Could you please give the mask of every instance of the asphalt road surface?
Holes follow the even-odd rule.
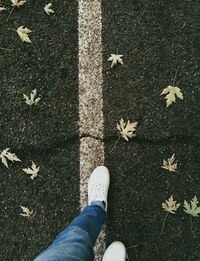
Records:
[[[107,242],[111,243],[113,239],[121,240],[125,243],[130,260],[154,260],[159,261],[198,260],[200,255],[199,243],[200,237],[199,230],[200,222],[198,218],[193,218],[192,232],[191,233],[190,217],[180,209],[177,214],[168,216],[166,221],[163,236],[160,235],[163,221],[165,214],[161,207],[162,203],[172,195],[179,202],[183,203],[184,199],[189,200],[195,196],[200,197],[199,187],[200,183],[199,172],[200,167],[199,138],[200,122],[198,101],[200,92],[199,83],[199,33],[197,29],[199,25],[199,1],[124,1],[116,0],[114,1],[103,1],[102,7],[103,19],[103,31],[102,35],[104,60],[103,67],[104,126],[105,150],[105,164],[109,167],[112,177],[109,212],[107,230]],[[112,152],[111,152],[117,138],[116,124],[121,118],[133,122],[138,121],[137,136],[134,140],[127,142],[121,139]],[[162,89],[173,84],[182,88],[184,98],[182,102],[179,98],[173,106],[167,109],[164,97],[160,96]],[[161,168],[163,160],[171,157],[174,152],[178,163],[177,172],[173,174]],[[119,65],[111,69],[107,60],[111,52],[123,55],[124,66]]]

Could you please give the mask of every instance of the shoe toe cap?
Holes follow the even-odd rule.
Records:
[[[125,247],[123,243],[119,241],[114,241],[107,249],[105,253],[102,261],[125,261],[126,257],[126,251]]]
[[[103,166],[99,166],[95,168],[91,176],[92,179],[99,180],[103,182],[104,183],[103,181],[107,181],[106,182],[110,179],[109,171],[107,167]]]

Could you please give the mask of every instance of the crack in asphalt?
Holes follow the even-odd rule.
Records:
[[[43,152],[45,151],[51,153],[51,151],[55,153],[55,149],[67,149],[68,145],[76,143],[79,143],[80,140],[85,138],[89,138],[106,143],[108,144],[113,143],[113,144],[119,139],[118,143],[125,143],[130,146],[130,145],[134,144],[165,145],[176,143],[177,144],[189,144],[199,146],[200,142],[200,140],[198,137],[180,136],[171,136],[159,139],[159,140],[148,139],[140,137],[136,137],[133,139],[128,141],[128,142],[124,140],[118,136],[112,135],[114,136],[108,136],[104,138],[100,138],[100,137],[89,134],[84,133],[79,136],[80,135],[75,135],[63,140],[63,139],[58,140],[47,145],[40,144],[36,145],[32,144],[27,145],[23,144],[18,147],[12,147],[12,150],[19,151],[17,152],[24,151],[28,151],[32,152],[36,151],[39,152]]]
[[[182,136],[170,136],[159,139],[149,139],[141,137],[136,137],[128,142],[124,141],[121,137],[119,140],[119,136],[114,136],[116,135],[110,136],[108,136],[103,138],[89,134],[83,133],[84,134],[80,135],[79,139],[86,138],[90,138],[98,140],[103,142],[107,142],[116,141],[118,138],[120,143],[122,141],[130,144],[130,143],[134,142],[135,143],[144,143],[161,144],[178,142],[182,144],[183,143],[200,143],[200,139],[198,137]]]

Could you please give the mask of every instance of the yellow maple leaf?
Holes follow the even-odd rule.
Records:
[[[30,177],[32,180],[39,175],[38,174],[38,173],[40,169],[40,166],[37,166],[36,163],[35,164],[32,160],[32,164],[31,168],[23,168],[22,170],[27,174],[31,175],[31,177]]]
[[[175,214],[175,211],[179,208],[181,204],[179,203],[175,203],[178,201],[174,201],[173,196],[172,196],[167,200],[165,200],[165,203],[162,203],[162,207],[164,210],[165,211],[166,211],[172,214]]]
[[[29,218],[32,216],[33,212],[34,211],[26,207],[20,205],[21,209],[22,209],[22,213],[20,213],[21,216]]]
[[[31,41],[28,35],[28,33],[32,32],[30,29],[26,28],[25,28],[22,26],[20,26],[17,30],[17,32],[23,42],[26,42],[31,43]]]
[[[122,134],[122,138],[123,138],[127,141],[132,138],[136,136],[136,134],[132,132],[135,132],[136,130],[136,129],[138,122],[130,123],[130,121],[129,119],[127,123],[124,122],[123,118],[121,119],[119,124],[117,124],[117,128],[120,132],[121,136]]]
[[[111,68],[118,63],[123,64],[122,58],[123,56],[124,55],[112,54],[111,55],[108,59],[108,61],[112,61],[111,66]]]
[[[175,214],[175,211],[179,208],[181,204],[174,200],[172,195],[168,200],[165,200],[165,203],[162,203],[162,207],[165,212],[166,210],[166,214],[164,219],[163,222],[161,230],[161,236],[163,233],[165,222],[169,213],[174,214]]]
[[[160,167],[163,168],[170,171],[171,172],[176,172],[177,170],[177,160],[175,163],[175,154],[173,154],[170,159],[169,157],[167,160],[163,160],[163,165]]]
[[[163,89],[162,93],[159,95],[167,95],[165,96],[167,107],[169,107],[174,102],[175,104],[176,100],[176,95],[179,99],[183,100],[183,95],[181,91],[183,91],[178,87],[169,85],[168,87],[167,85],[167,87]]]

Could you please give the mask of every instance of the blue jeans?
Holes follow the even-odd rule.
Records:
[[[93,248],[102,226],[106,219],[106,215],[104,203],[99,201],[90,203],[92,204],[86,207],[57,237],[50,246],[38,255],[33,261],[93,261],[94,257]]]

